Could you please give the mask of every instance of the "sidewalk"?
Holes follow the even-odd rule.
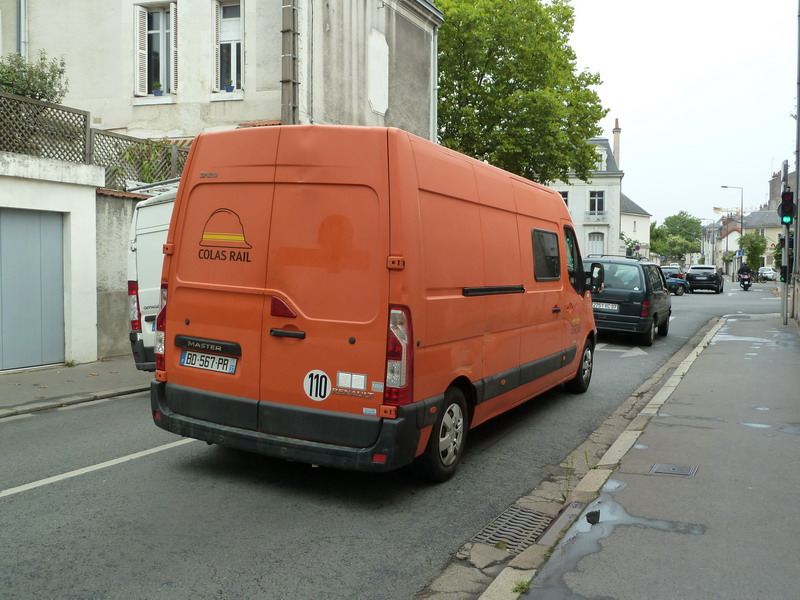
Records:
[[[610,449],[612,465],[601,464],[592,472],[609,476],[597,499],[588,505],[562,539],[523,597],[539,600],[604,598],[623,599],[797,599],[800,587],[800,334],[795,320],[784,326],[779,315],[731,315],[715,327]]]
[[[154,373],[139,371],[135,368],[132,356],[127,355],[69,367],[63,366],[39,367],[27,370],[9,371],[0,373],[0,418],[51,408],[148,390]]]

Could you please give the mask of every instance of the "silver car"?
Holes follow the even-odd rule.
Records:
[[[776,270],[772,267],[760,267],[758,271],[758,276],[759,280],[764,281],[777,281],[778,275]]]

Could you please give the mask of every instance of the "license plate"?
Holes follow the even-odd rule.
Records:
[[[693,279],[698,280],[706,280],[709,278],[705,276],[697,276]]]
[[[234,374],[237,366],[237,359],[230,357],[214,355],[196,352],[188,350],[183,350],[181,356],[180,365],[200,369],[229,374]]]
[[[593,308],[595,309],[606,310],[615,312],[619,312],[619,304],[600,302],[593,302]]]

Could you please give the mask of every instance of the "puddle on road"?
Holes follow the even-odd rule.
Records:
[[[729,335],[718,332],[713,338],[711,342],[712,345],[718,342],[725,342],[729,341],[740,342],[747,342],[771,345],[775,345],[775,341],[771,339],[742,336]]]
[[[800,435],[800,426],[793,425],[791,426],[780,427],[778,430],[780,432],[795,435]]]
[[[629,515],[624,508],[613,500],[612,494],[625,488],[628,484],[615,480],[609,480],[603,488],[600,496],[588,506],[555,549],[550,559],[532,582],[530,591],[523,597],[539,600],[590,600],[570,589],[563,578],[566,574],[576,569],[583,558],[602,550],[601,541],[612,535],[618,526],[635,526],[675,534],[702,535],[707,531],[705,525],[644,518]],[[600,600],[597,596],[591,600]],[[596,524],[590,524],[590,520]]]

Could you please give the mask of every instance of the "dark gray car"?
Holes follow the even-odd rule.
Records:
[[[636,334],[641,345],[649,346],[653,344],[656,329],[659,335],[664,336],[668,334],[671,311],[671,298],[664,275],[657,264],[622,258],[600,257],[591,256],[591,261],[603,264],[605,271],[605,282],[602,291],[592,293],[593,309],[596,325],[600,331],[626,332]]]
[[[714,265],[691,265],[685,275],[685,279],[689,283],[692,294],[697,290],[704,289],[713,291],[718,294],[722,293],[724,285],[724,278],[719,268]]]

